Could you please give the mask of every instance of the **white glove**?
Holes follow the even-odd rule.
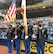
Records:
[[[13,42],[13,40],[10,41]]]
[[[19,38],[17,37],[19,36],[15,35],[15,39]]]
[[[4,35],[1,37],[5,38]]]
[[[28,39],[28,36],[25,36],[25,39]]]
[[[44,43],[47,44],[47,42]]]
[[[37,38],[37,35],[36,37],[33,33],[32,38]]]

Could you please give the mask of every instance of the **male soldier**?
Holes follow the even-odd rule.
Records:
[[[13,30],[12,25],[9,25],[9,28],[7,32],[7,38],[8,46],[8,50],[9,54],[13,53],[12,52],[12,44],[14,37],[14,33],[13,35],[14,29]]]
[[[42,54],[44,54],[44,49],[46,37],[47,30],[46,32],[45,29],[43,27],[42,21],[39,21],[38,23],[37,36],[36,45],[37,43],[37,54],[40,54],[40,49],[42,52]]]
[[[25,48],[25,52],[26,54],[30,54],[30,43],[31,37],[33,33],[33,29],[32,31],[33,26],[32,26],[30,21],[28,21],[28,36],[25,36],[24,44]]]
[[[20,54],[20,43],[21,35],[22,25],[21,27],[20,23],[16,23],[16,30],[15,41],[15,45],[17,53],[18,54]]]

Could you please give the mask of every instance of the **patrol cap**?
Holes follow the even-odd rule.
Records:
[[[17,22],[15,23],[20,25],[20,22]]]
[[[29,20],[28,19],[27,24],[30,24],[32,22]]]
[[[9,24],[7,25],[12,27],[12,24]]]

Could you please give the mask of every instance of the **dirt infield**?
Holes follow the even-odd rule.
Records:
[[[8,48],[5,46],[0,46],[0,54],[8,54]]]
[[[0,46],[0,54],[8,54],[8,50],[7,46]],[[13,50],[12,54],[16,54],[16,52],[17,51]],[[22,54],[26,54],[23,52],[19,53]]]

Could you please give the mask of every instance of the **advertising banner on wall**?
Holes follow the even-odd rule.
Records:
[[[45,46],[45,49],[44,52],[45,50],[44,54],[53,54],[53,43],[47,43]],[[32,53],[37,53],[36,42],[35,41],[31,41],[31,45],[30,50]],[[21,50],[23,50],[25,51],[24,43],[25,42],[21,41],[21,46],[20,44],[21,48],[20,46]]]

